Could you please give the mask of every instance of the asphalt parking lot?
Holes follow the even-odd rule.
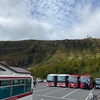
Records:
[[[45,85],[47,84],[43,83],[37,83],[36,87],[33,89],[34,94],[33,95],[33,100],[86,100],[89,94],[92,92],[96,94],[100,93],[100,89],[98,89],[86,90],[82,89],[78,88],[80,89],[69,88],[55,87],[49,87]]]

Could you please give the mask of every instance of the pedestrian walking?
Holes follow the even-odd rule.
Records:
[[[34,86],[35,88],[36,86],[36,78],[33,82]]]

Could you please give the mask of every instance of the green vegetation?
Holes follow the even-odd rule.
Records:
[[[31,71],[33,76],[38,77],[44,78],[50,73],[67,73],[71,74],[75,73],[82,74],[90,74],[94,76],[95,77],[100,77],[100,39],[94,39],[90,38],[92,39],[74,40],[66,40],[48,41],[29,40],[23,41],[1,41],[0,44],[0,61],[2,62],[6,62],[8,65],[13,66],[22,67]]]

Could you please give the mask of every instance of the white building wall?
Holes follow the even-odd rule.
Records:
[[[0,71],[0,75],[11,75],[13,72],[8,69],[4,66],[0,65],[0,68],[4,69],[6,71]]]
[[[4,69],[6,71],[0,71],[0,75],[26,75],[24,76],[28,75],[32,75],[30,74],[17,73],[9,69],[4,66],[0,65],[0,68]]]

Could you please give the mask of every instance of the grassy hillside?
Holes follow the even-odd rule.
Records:
[[[88,38],[90,39],[76,40],[66,40],[48,41],[29,40],[21,41],[1,41],[0,44],[0,62],[6,62],[8,65],[13,66],[22,67],[30,70],[34,76],[45,78],[47,74],[52,73],[71,73],[71,74],[75,73],[84,74],[82,73],[91,74],[95,77],[100,77],[100,39],[94,39]]]

